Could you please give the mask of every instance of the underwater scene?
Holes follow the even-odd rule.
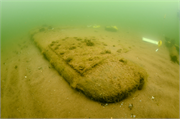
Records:
[[[1,117],[6,118],[102,118],[179,118],[179,31],[180,9],[178,0],[96,0],[1,0],[0,4],[1,6]]]

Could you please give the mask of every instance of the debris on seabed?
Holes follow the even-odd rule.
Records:
[[[154,100],[154,96],[153,95],[151,99]]]
[[[124,102],[122,102],[121,104],[122,106]]]
[[[27,78],[27,76],[24,77]]]
[[[128,108],[131,110],[133,106],[133,104],[129,104]]]
[[[134,118],[137,116],[132,114],[131,113],[131,117]]]
[[[15,68],[16,69],[19,67],[16,65]]]
[[[43,67],[38,67],[38,70],[41,70],[42,68]]]

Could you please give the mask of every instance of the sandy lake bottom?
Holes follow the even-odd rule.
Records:
[[[1,49],[1,117],[4,118],[112,118],[129,118],[133,117],[140,118],[179,118],[179,65],[170,61],[169,53],[166,47],[162,45],[157,52],[155,51],[158,47],[142,41],[142,36],[138,34],[121,30],[117,32],[109,32],[102,29],[74,28],[72,29],[67,29],[61,30],[62,37],[72,37],[76,36],[80,37],[93,36],[102,40],[112,52],[114,52],[121,47],[128,49],[128,52],[120,54],[123,57],[134,62],[145,69],[148,73],[148,77],[142,90],[138,90],[127,98],[115,103],[108,103],[104,104],[90,99],[83,94],[71,88],[67,82],[58,73],[44,57],[31,39],[29,35],[25,35],[12,39],[17,42],[11,42],[8,46]],[[131,111],[128,107],[129,104],[133,104]]]

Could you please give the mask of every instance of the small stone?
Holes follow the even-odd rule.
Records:
[[[137,115],[133,115],[133,118],[137,117],[135,116]]]
[[[153,95],[151,99],[154,100],[154,96]]]
[[[133,106],[133,104],[129,104],[128,108],[131,110]]]
[[[106,103],[106,107],[108,104],[109,103]]]
[[[120,104],[123,105],[123,102]]]
[[[16,69],[19,67],[16,65],[15,68]]]
[[[43,67],[38,67],[38,70],[41,70],[42,68]]]
[[[27,78],[27,76],[24,77]]]

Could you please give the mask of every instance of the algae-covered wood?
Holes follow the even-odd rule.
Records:
[[[92,37],[61,37],[61,33],[58,31],[39,31],[41,32],[36,32],[32,34],[32,38],[45,56],[48,60],[65,80],[70,84],[70,86],[79,91],[82,91],[84,94],[92,99],[103,102],[115,102],[121,100],[129,95],[129,94],[137,89],[141,89],[147,76],[146,71],[134,63],[123,58],[122,58],[120,54],[116,54],[111,52],[111,50],[106,47],[103,43],[98,40],[98,38]]]

